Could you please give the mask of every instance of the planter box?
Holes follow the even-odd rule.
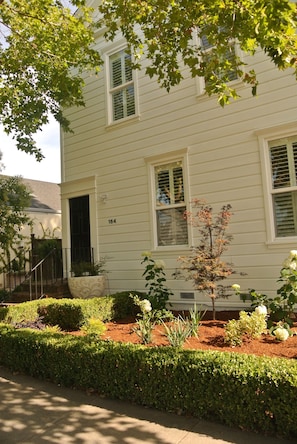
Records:
[[[77,298],[86,299],[90,298],[97,297],[104,295],[105,286],[106,280],[104,275],[100,275],[98,276],[91,276],[69,277],[68,280],[68,286],[71,294],[73,298]]]

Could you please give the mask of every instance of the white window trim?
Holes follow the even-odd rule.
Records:
[[[189,248],[191,236],[191,228],[188,224],[188,244],[178,245],[162,246],[158,245],[157,232],[157,217],[155,203],[155,167],[164,164],[164,165],[182,160],[184,183],[184,200],[186,209],[189,209],[189,179],[188,156],[188,147],[180,150],[169,153],[146,157],[145,161],[147,164],[149,183],[150,218],[151,224],[152,251],[180,251]]]
[[[114,121],[112,115],[112,97],[110,93],[111,88],[110,66],[110,57],[115,54],[127,48],[127,43],[120,43],[122,44],[113,45],[106,51],[104,55],[105,71],[106,99],[106,116],[107,120],[106,124],[108,128],[112,127],[125,124],[125,123],[139,119],[139,112],[138,89],[138,78],[136,70],[132,68],[132,81],[134,85],[135,114],[118,120]]]
[[[296,243],[297,236],[280,237],[276,237],[275,228],[274,213],[272,195],[272,185],[270,161],[269,150],[269,142],[280,139],[293,136],[297,134],[297,122],[290,122],[290,123],[271,128],[262,129],[254,132],[258,137],[260,154],[262,178],[264,198],[264,206],[266,222],[267,241],[267,245],[275,247],[279,246],[288,245],[292,246],[292,243]]]

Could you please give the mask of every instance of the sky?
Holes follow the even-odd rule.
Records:
[[[18,175],[24,178],[49,182],[60,183],[61,179],[60,148],[60,141],[59,124],[52,118],[50,118],[50,123],[42,128],[44,129],[36,135],[35,139],[42,152],[45,157],[41,162],[37,162],[33,156],[16,149],[16,145],[13,139],[5,134],[0,125],[0,150],[2,153],[2,162],[5,168],[1,172],[1,174],[12,176]]]

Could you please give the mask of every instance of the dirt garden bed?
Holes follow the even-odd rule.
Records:
[[[224,341],[224,327],[229,319],[238,319],[238,312],[225,312],[217,312],[217,320],[211,320],[211,313],[207,313],[201,323],[198,338],[189,338],[184,345],[184,349],[216,350],[252,354],[262,356],[279,357],[293,359],[297,359],[297,322],[294,322],[292,329],[296,334],[295,334],[287,340],[282,342],[277,341],[274,337],[269,334],[262,335],[261,339],[248,340],[244,340],[242,345],[237,347],[227,346]],[[101,338],[117,341],[135,343],[133,344],[141,343],[139,336],[132,330],[136,326],[134,319],[126,319],[121,321],[106,323],[107,330]],[[169,344],[164,334],[164,327],[160,326],[156,326],[153,333],[153,342],[148,346],[165,346]]]

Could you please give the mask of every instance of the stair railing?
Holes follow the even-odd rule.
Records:
[[[54,248],[48,252],[45,257],[40,260],[32,267],[29,270],[24,268],[18,272],[12,272],[13,269],[10,265],[6,268],[10,270],[3,274],[4,278],[4,290],[7,290],[10,295],[20,287],[25,284],[29,284],[28,294],[31,301],[33,297],[36,299],[44,297],[44,289],[47,284],[55,284],[59,279],[63,280],[61,272],[60,275],[56,268],[57,263],[55,258],[56,248]],[[25,263],[32,263],[31,260]],[[52,257],[51,262],[48,260]]]

